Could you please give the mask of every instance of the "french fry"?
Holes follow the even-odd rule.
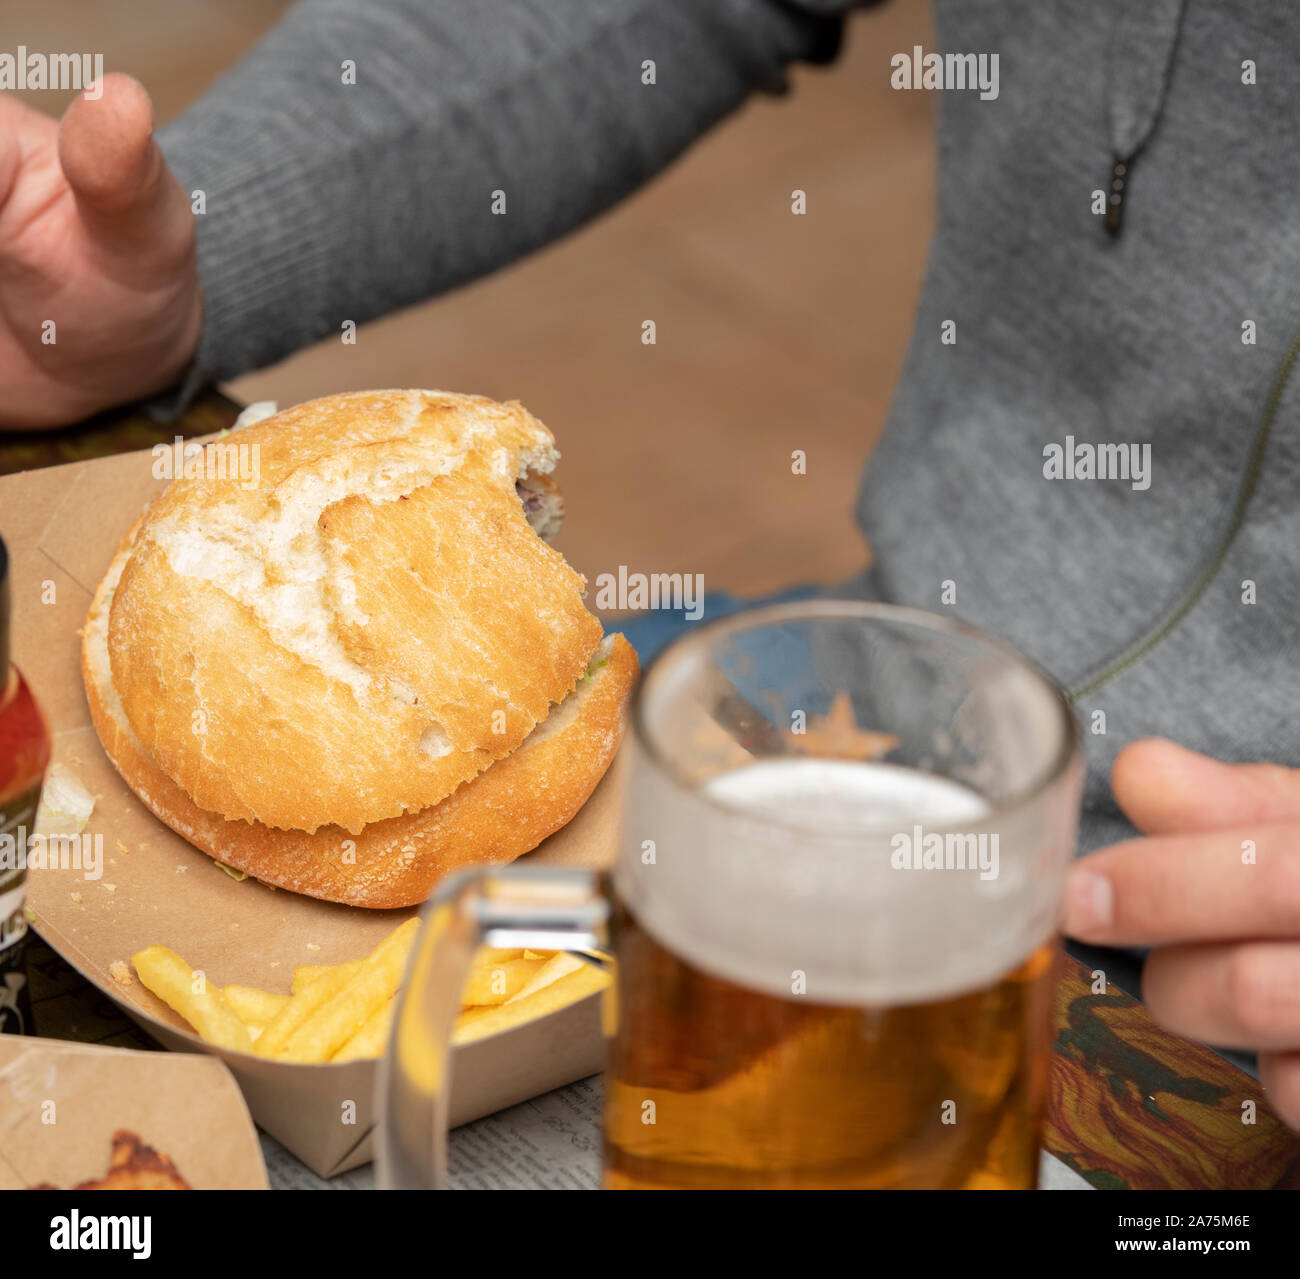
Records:
[[[242,985],[228,985],[220,989],[225,1001],[250,1030],[254,1028],[263,1029],[270,1023],[288,1001],[289,997]]]
[[[468,1043],[512,1028],[528,1021],[545,1016],[600,990],[610,982],[608,974],[579,961],[579,967],[527,995],[500,1006],[464,1009],[456,1019],[452,1037],[453,1046]]]
[[[329,966],[311,965],[305,965],[295,968],[291,983],[291,994],[297,995],[321,975],[328,971]]]
[[[298,994],[320,976],[336,968],[345,969],[351,974],[355,974],[358,970],[362,961],[356,960],[337,965],[305,965],[297,967],[294,972],[291,984],[291,991],[294,995]]]
[[[202,992],[194,992],[194,970],[171,950],[156,944],[136,953],[131,959],[142,983],[159,998],[188,1021],[204,1040],[222,1048],[248,1053],[253,1052],[253,1042],[246,1027],[224,998],[220,989],[205,983]]]
[[[294,970],[291,996],[237,984],[193,992],[194,972],[175,952],[153,945],[132,957],[143,984],[187,1020],[204,1040],[218,1046],[291,1062],[342,1062],[381,1056],[387,1046],[399,997],[398,989],[420,923],[411,918],[383,940],[367,958],[331,966],[303,965]],[[566,952],[482,947],[475,954],[453,1035],[453,1044],[471,1042],[546,1015],[610,985],[608,976]]]
[[[400,985],[419,924],[418,919],[410,919],[382,942],[362,963],[359,971],[325,998],[317,1000],[306,1016],[282,1039],[273,1042],[266,1054],[285,1061],[306,1062],[325,1062],[358,1032],[369,1018],[393,997]],[[286,1006],[285,1014],[297,1000],[308,1002],[319,988],[327,986],[339,973],[337,968],[321,977]],[[279,1021],[278,1017],[257,1045],[260,1053]]]
[[[355,975],[355,969],[349,964],[324,969],[321,975],[299,992],[292,996],[259,1038],[256,1045],[257,1054],[265,1056],[275,1056],[292,1035],[316,1012],[338,994]]]
[[[582,960],[565,952],[555,952],[538,968],[533,978],[506,1002],[515,1002],[526,998],[570,973],[586,966]]]
[[[476,958],[461,996],[462,1005],[479,1006],[498,1005],[506,1002],[527,986],[543,965],[543,961],[525,958],[485,963]]]
[[[387,1046],[399,997],[395,994],[365,1021],[359,1030],[329,1059],[333,1062],[342,1062],[362,1058],[373,1058],[382,1056]]]

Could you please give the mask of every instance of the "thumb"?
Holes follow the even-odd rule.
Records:
[[[1264,822],[1274,823],[1300,819],[1300,770],[1272,764],[1227,764],[1161,739],[1145,739],[1126,746],[1116,760],[1112,773],[1112,787],[1116,800],[1135,826],[1146,835],[1182,834]]]
[[[76,199],[83,222],[94,238],[132,243],[158,237],[179,213],[176,201],[184,196],[168,173],[161,152],[152,136],[152,104],[146,91],[135,79],[120,73],[111,73],[103,78],[102,96],[94,100],[82,93],[66,111],[59,129],[59,159],[66,179]]]

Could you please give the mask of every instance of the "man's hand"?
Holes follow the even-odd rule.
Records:
[[[1152,1016],[1178,1033],[1219,1046],[1258,1050],[1261,1080],[1277,1113],[1291,1126],[1300,1130],[1300,770],[1265,764],[1226,765],[1159,739],[1131,744],[1118,756],[1111,779],[1116,800],[1145,838],[1117,844],[1081,860],[1070,870],[1065,931],[1081,940],[1102,945],[1146,945],[1154,947],[1143,972],[1143,994]]]
[[[202,318],[193,219],[187,195],[167,169],[152,135],[152,108],[144,89],[127,75],[106,75],[101,99],[77,98],[58,124],[9,95],[0,94],[0,428],[45,427],[75,421],[101,409],[162,390],[175,381],[195,352]]]

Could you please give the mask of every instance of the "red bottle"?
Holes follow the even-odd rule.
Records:
[[[43,716],[23,677],[9,659],[10,606],[9,559],[4,543],[0,539],[0,1032],[33,1033],[24,951],[28,925],[25,911],[26,841],[33,832],[43,777],[50,758],[50,735]]]

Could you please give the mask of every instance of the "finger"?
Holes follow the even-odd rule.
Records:
[[[53,123],[18,98],[9,93],[0,92],[0,209],[2,209],[15,189],[19,170],[24,158],[24,138],[43,127],[48,129]]]
[[[1162,739],[1145,739],[1126,746],[1116,760],[1112,773],[1112,789],[1120,806],[1138,829],[1149,836],[1226,828],[1258,822],[1273,823],[1300,819],[1300,770],[1272,764],[1226,764]]]
[[[1270,1106],[1283,1121],[1293,1129],[1300,1131],[1300,1052],[1260,1053],[1258,1061],[1260,1080],[1266,1092]]]
[[[85,225],[97,238],[132,242],[155,237],[177,216],[176,199],[184,197],[168,173],[161,152],[152,137],[152,106],[147,93],[137,81],[120,73],[105,75],[102,96],[93,100],[81,94],[67,110],[59,129],[59,159]]]
[[[1108,945],[1162,945],[1235,939],[1300,937],[1300,824],[1289,823],[1252,828],[1140,839],[1117,844],[1082,859],[1072,867],[1067,878],[1065,932],[1081,940]]]
[[[1167,1027],[1187,1037],[1224,1047],[1263,1050],[1300,1050],[1300,942],[1248,942],[1169,947],[1153,950],[1142,972],[1143,999],[1153,1017]]]

